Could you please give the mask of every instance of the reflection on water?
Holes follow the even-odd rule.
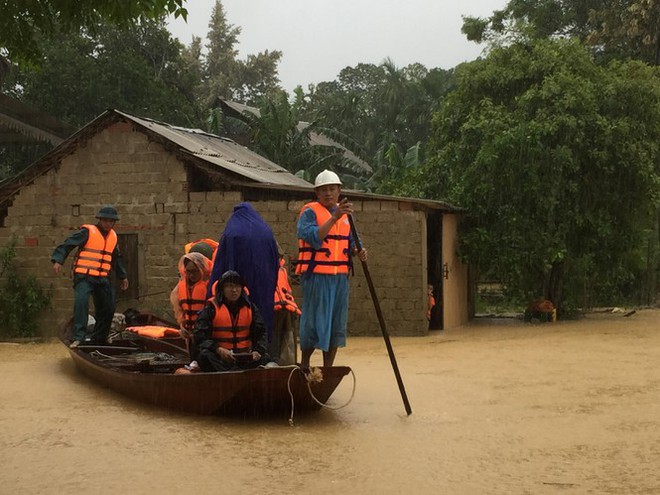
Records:
[[[201,493],[249,492],[290,493],[556,493],[557,486],[573,493],[652,493],[660,490],[650,457],[660,454],[659,391],[660,311],[646,310],[627,318],[596,314],[584,320],[541,325],[489,325],[484,322],[422,338],[393,338],[392,342],[413,412],[408,418],[381,338],[354,338],[338,353],[337,364],[351,365],[357,376],[355,400],[345,409],[296,414],[294,427],[288,424],[288,414],[273,418],[201,417],[168,412],[127,399],[79,375],[62,344],[0,345],[0,444],[6,447],[0,467],[0,486],[29,493],[65,493],[70,492],[131,493],[195,491]],[[351,396],[351,376],[345,378],[329,404],[341,405]]]

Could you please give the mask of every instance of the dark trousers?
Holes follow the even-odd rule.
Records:
[[[74,323],[72,340],[85,341],[87,337],[87,328],[89,309],[89,297],[92,296],[94,302],[96,323],[90,338],[93,343],[106,343],[115,309],[115,303],[114,292],[109,277],[95,277],[84,275],[74,275]]]
[[[279,309],[274,312],[272,340],[269,344],[268,352],[272,360],[281,365],[291,365],[296,363],[296,344],[297,326],[298,314],[284,309]]]

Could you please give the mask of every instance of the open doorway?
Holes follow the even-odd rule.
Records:
[[[432,211],[427,214],[427,283],[432,296],[435,303],[432,307],[427,306],[427,317],[429,320],[429,330],[442,330],[444,327],[443,280],[442,239],[442,228],[443,220],[442,213],[437,211]]]

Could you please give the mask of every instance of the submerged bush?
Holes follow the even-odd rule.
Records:
[[[15,240],[12,240],[8,245],[0,249],[0,338],[32,337],[38,335],[37,319],[41,311],[51,307],[52,286],[46,291],[32,274],[24,278],[19,275],[15,261],[16,257]]]

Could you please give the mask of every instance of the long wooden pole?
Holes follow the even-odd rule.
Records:
[[[412,410],[409,402],[399,370],[384,319],[369,270],[367,262],[361,260],[361,264],[367,281],[371,296],[380,325],[381,330],[393,369],[402,398],[407,415],[412,414]],[[362,246],[352,215],[348,215],[350,227],[357,250],[360,251]]]

